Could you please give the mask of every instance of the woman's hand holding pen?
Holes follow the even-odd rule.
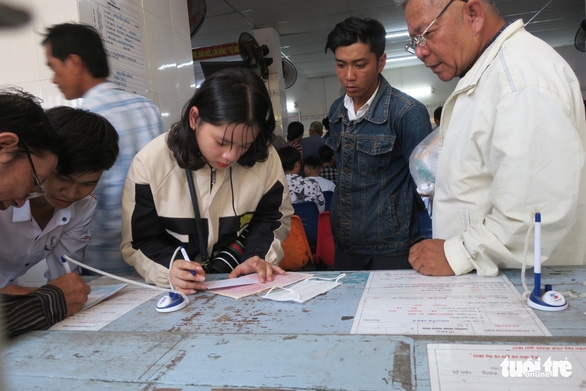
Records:
[[[204,270],[200,264],[196,262],[191,262],[187,260],[177,259],[173,264],[171,269],[169,272],[169,276],[172,284],[175,289],[188,295],[194,294],[199,290],[206,290],[207,288],[204,281],[205,281],[206,275]]]

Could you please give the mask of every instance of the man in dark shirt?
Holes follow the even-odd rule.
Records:
[[[310,156],[314,156],[319,157],[319,148],[325,144],[326,140],[322,138],[323,132],[323,124],[319,121],[315,121],[311,123],[309,130],[309,136],[301,139],[300,144],[302,148],[303,154],[304,159]]]

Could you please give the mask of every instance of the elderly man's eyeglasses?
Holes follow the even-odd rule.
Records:
[[[428,31],[437,21],[445,11],[446,11],[450,4],[456,0],[450,0],[444,8],[440,12],[438,15],[428,26],[421,34],[413,37],[411,41],[405,45],[405,49],[408,53],[415,54],[415,50],[417,46],[426,46],[427,41],[424,36]],[[459,1],[467,2],[467,0],[461,0]]]
[[[45,194],[45,190],[42,187],[41,182],[36,171],[31,155],[30,151],[26,145],[24,147],[28,157],[33,173],[33,177],[35,181],[35,187],[32,192],[25,196],[25,200],[28,200],[42,196]]]

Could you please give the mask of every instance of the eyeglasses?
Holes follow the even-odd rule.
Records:
[[[413,37],[411,41],[405,45],[405,49],[408,53],[415,54],[415,50],[417,46],[426,46],[427,41],[424,36],[428,31],[437,21],[445,11],[446,11],[450,4],[456,0],[450,0],[448,3],[441,11],[438,15],[428,26],[421,34]],[[466,3],[469,0],[459,0]]]
[[[39,178],[34,165],[33,162],[30,151],[28,148],[28,146],[24,145],[24,148],[27,154],[33,173],[33,177],[35,181],[35,183],[36,189],[27,195],[25,196],[25,200],[29,200],[32,199],[37,198],[44,195],[45,194],[45,190],[43,189]]]

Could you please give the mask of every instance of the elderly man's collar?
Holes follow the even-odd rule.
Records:
[[[504,24],[504,25],[492,38],[484,47],[480,52],[480,55],[501,35],[504,30],[517,20],[520,18],[514,18],[508,22]],[[475,59],[475,61],[471,64],[469,68],[465,70],[462,74],[458,75],[459,79],[460,78],[464,77],[469,69],[473,66],[477,59]]]

